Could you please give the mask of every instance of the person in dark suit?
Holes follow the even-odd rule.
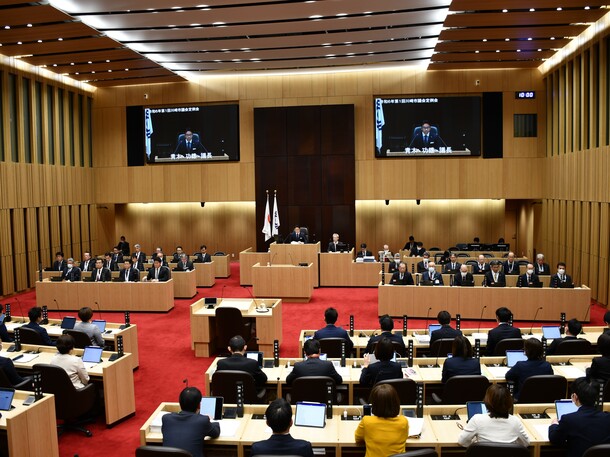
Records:
[[[417,273],[423,274],[424,272],[428,271],[428,269],[430,261],[430,253],[426,251],[422,254],[423,258],[420,262],[417,263],[416,267]]]
[[[536,257],[535,268],[535,273],[539,276],[544,275],[551,276],[550,267],[546,262],[545,264],[545,258],[543,254],[539,253]]]
[[[295,225],[294,229],[288,236],[285,241],[289,243],[307,243],[307,236],[303,233],[301,232],[300,227],[301,226]]]
[[[220,424],[217,422],[211,422],[210,417],[199,413],[202,396],[201,392],[195,387],[187,387],[180,392],[179,400],[181,411],[176,413],[171,413],[167,414],[162,417],[162,424],[163,446],[179,448],[191,453],[193,457],[204,457],[204,439],[207,435],[211,438],[217,438],[220,434]]]
[[[336,371],[332,362],[330,361],[320,360],[320,345],[319,341],[312,338],[308,340],[304,343],[304,349],[307,360],[295,363],[293,369],[287,376],[286,381],[287,385],[291,385],[294,380],[300,377],[309,376],[327,376],[332,378],[335,382],[338,385],[342,383],[342,378]]]
[[[474,285],[474,278],[472,274],[468,272],[467,265],[463,264],[460,268],[460,271],[454,275],[454,286]]]
[[[604,331],[604,333],[610,333],[610,311],[607,311],[604,315],[603,319],[606,326],[606,328]]]
[[[431,124],[427,121],[423,121],[422,123],[420,132],[414,135],[408,147],[423,150],[421,149],[427,148],[425,149],[431,148],[438,149],[441,147],[446,147],[446,144],[438,134],[437,130],[431,128]]]
[[[113,264],[116,265],[116,269],[118,270],[120,265],[122,264],[124,259],[122,251],[117,247],[113,248],[112,258]]]
[[[174,263],[178,263],[181,259],[181,257],[184,252],[182,246],[176,246],[176,250],[173,254],[171,262]]]
[[[339,234],[335,233],[334,232],[332,236],[332,240],[328,245],[327,252],[342,252],[346,250],[347,248],[346,244],[340,241],[339,240]]]
[[[127,243],[125,236],[121,236],[120,239],[119,243],[117,245],[118,250],[122,253],[123,256],[130,256],[130,245],[128,241]]]
[[[508,308],[504,307],[501,307],[496,310],[496,319],[498,323],[498,326],[488,332],[487,355],[489,356],[493,355],[497,343],[503,339],[514,338],[521,338],[521,332],[519,328],[511,326],[509,322],[512,314]]]
[[[11,359],[6,357],[0,356],[0,367],[8,379],[12,386],[15,386],[25,381],[26,378],[21,377],[17,372]]]
[[[403,261],[399,263],[398,271],[394,272],[390,281],[390,285],[414,285],[413,277],[410,273],[406,271],[406,265]]]
[[[195,262],[200,263],[208,263],[212,261],[209,253],[207,253],[207,246],[203,244],[200,247],[200,252],[196,254],[196,257]]]
[[[594,380],[604,385],[610,378],[610,334],[606,333],[602,333],[597,341],[597,345],[598,349],[602,356],[593,358],[590,368],[586,371],[587,379]]]
[[[265,412],[266,424],[272,430],[273,434],[266,440],[253,443],[251,449],[251,455],[265,455],[313,457],[313,451],[311,443],[307,441],[299,439],[294,439],[289,432],[293,423],[292,418],[292,409],[289,403],[283,398],[278,398],[269,404]]]
[[[461,263],[458,262],[457,259],[456,255],[454,253],[450,253],[449,260],[450,261],[446,262],[443,268],[443,274],[455,274],[459,272],[460,271]]]
[[[566,274],[566,264],[563,262],[559,262],[557,265],[557,273],[552,276],[550,282],[550,287],[556,288],[563,287],[568,287],[573,286],[572,277]]]
[[[481,375],[481,369],[480,360],[473,357],[473,352],[471,344],[467,338],[460,334],[455,337],[452,346],[452,357],[445,360],[442,370],[442,384],[446,383],[449,378],[459,375]]]
[[[121,269],[118,278],[119,281],[124,282],[139,282],[140,278],[140,272],[137,268],[133,267],[133,262],[128,258],[123,261],[123,269]]]
[[[53,264],[51,268],[52,271],[62,271],[66,268],[67,264],[67,263],[64,259],[64,253],[60,251],[55,253],[56,259]]]
[[[370,257],[373,255],[372,252],[367,249],[367,244],[365,243],[361,243],[360,248],[360,252],[359,250],[356,257],[359,258]]]
[[[346,342],[345,349],[347,355],[351,354],[353,347],[353,343],[347,331],[340,327],[334,326],[338,318],[338,313],[336,309],[332,307],[325,309],[324,318],[326,326],[316,331],[313,336],[314,339],[318,340],[325,338],[343,338]]]
[[[202,145],[200,141],[195,139],[191,130],[187,129],[185,132],[184,137],[178,144],[173,154],[179,154],[183,155],[197,153],[197,154],[206,153],[210,152]]]
[[[501,262],[498,260],[491,260],[490,265],[491,271],[485,272],[485,285],[488,287],[506,287],[506,278],[504,273],[500,269]]]
[[[561,420],[553,419],[548,431],[549,440],[553,445],[567,448],[567,457],[581,457],[592,446],[610,443],[610,413],[596,410],[595,405],[599,389],[596,383],[581,377],[571,383],[572,400],[579,408],[576,412],[563,415]]]
[[[91,274],[91,278],[96,282],[106,282],[111,281],[111,272],[108,268],[104,267],[102,259],[97,259],[95,268]]]
[[[144,264],[139,262],[138,261],[138,257],[134,255],[134,256],[131,257],[131,263],[134,269],[138,270],[139,271],[144,271]]]
[[[389,338],[393,342],[397,342],[402,348],[401,352],[405,350],[405,345],[403,340],[402,335],[396,335],[392,333],[394,327],[394,323],[391,317],[387,313],[379,318],[380,328],[382,332],[380,335],[372,336],[369,340],[365,349],[365,353],[372,353],[375,345],[381,338],[385,337]]]
[[[34,330],[39,333],[42,339],[44,345],[51,346],[56,346],[51,340],[45,328],[40,325],[40,323],[42,320],[42,307],[32,307],[28,312],[29,323],[23,326]]]
[[[158,256],[153,263],[153,267],[150,268],[146,279],[149,281],[158,282],[163,282],[168,281],[171,277],[171,275],[169,267],[162,265],[162,257]]]
[[[389,338],[384,337],[377,343],[374,354],[377,361],[373,363],[369,363],[371,358],[369,354],[364,354],[364,361],[359,382],[361,386],[371,387],[380,381],[391,379],[401,379],[404,377],[400,364],[391,360],[394,354],[394,346]]]
[[[401,262],[400,253],[396,253],[394,256],[394,260],[389,264],[388,268],[388,272],[391,273],[398,271]]]
[[[246,342],[242,336],[236,335],[230,339],[228,349],[231,354],[230,357],[219,360],[217,364],[217,371],[228,370],[236,370],[250,373],[254,379],[256,387],[259,391],[263,389],[267,380],[267,376],[261,369],[257,361],[253,359],[249,359],[245,355],[247,348]]]
[[[67,262],[67,267],[62,272],[61,276],[62,280],[70,281],[72,282],[77,281],[81,281],[81,269],[74,265],[74,258],[69,258]]]
[[[135,251],[132,255],[132,261],[135,256],[135,261],[133,261],[133,265],[140,271],[144,271],[144,266],[142,265],[146,262],[147,258],[145,253],[141,251],[141,247],[139,243],[134,245]]]
[[[577,319],[573,318],[568,321],[567,325],[566,334],[563,338],[555,338],[552,342],[548,347],[546,351],[546,355],[554,355],[556,352],[559,346],[563,341],[576,340],[578,339],[578,335],[582,332],[582,325]]]
[[[103,266],[110,271],[118,271],[119,269],[119,264],[115,263],[113,259],[113,255],[111,253],[107,252],[104,256]]]
[[[543,359],[543,347],[541,341],[535,338],[530,338],[524,341],[524,350],[528,360],[517,362],[505,375],[507,381],[511,381],[515,382],[514,397],[518,401],[519,394],[526,379],[532,376],[543,375],[553,375],[553,369],[549,362]]]
[[[3,342],[12,342],[13,340],[14,339],[10,336],[6,327],[6,323],[5,322],[6,316],[3,311],[4,311],[4,307],[1,303],[0,306],[0,340]]]
[[[88,272],[92,271],[95,267],[95,260],[91,258],[91,253],[87,251],[86,250],[83,254],[83,259],[80,263],[80,268],[82,272]]]
[[[461,331],[453,328],[450,326],[451,318],[451,314],[447,311],[443,310],[438,313],[437,319],[440,325],[441,323],[441,328],[437,330],[433,331],[430,337],[430,347],[436,340],[450,338],[454,338],[457,336],[462,335]]]
[[[505,275],[519,275],[520,273],[519,265],[515,259],[515,254],[512,252],[508,252],[507,260],[502,263],[502,270]]]
[[[408,251],[410,252],[411,250],[416,248],[417,246],[417,244],[415,240],[413,235],[410,235],[408,240],[403,247],[403,250]]]
[[[426,271],[422,274],[421,283],[419,284],[431,285],[436,286],[440,286],[444,285],[442,275],[436,271],[436,266],[434,262],[428,262],[428,271]]]
[[[422,257],[426,251],[423,245],[423,242],[417,242],[415,247],[411,249],[410,254],[411,257]]]
[[[177,264],[175,271],[190,271],[194,269],[194,267],[193,262],[188,259],[190,258],[186,255],[188,254],[183,253],[180,260]]]
[[[489,271],[490,271],[490,266],[486,261],[486,260],[485,256],[479,254],[477,264],[473,265],[472,272],[474,274],[483,274],[483,275]]]
[[[535,274],[534,265],[530,263],[527,266],[526,273],[518,277],[517,286],[520,287],[540,287],[541,282],[537,274]]]

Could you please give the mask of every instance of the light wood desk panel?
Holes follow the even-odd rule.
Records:
[[[228,254],[223,256],[217,255],[212,255],[212,262],[214,265],[214,276],[217,278],[227,278],[231,276],[230,256]]]
[[[197,274],[195,270],[189,271],[172,271],[172,279],[174,283],[174,298],[191,298],[197,294]]]
[[[378,262],[354,262],[354,251],[353,249],[348,253],[320,253],[320,286],[351,287],[375,287],[379,282],[379,276],[381,269],[381,264]],[[386,266],[390,264],[386,263]]]
[[[252,268],[252,273],[253,295],[256,297],[277,297],[291,301],[305,302],[309,302],[313,292],[312,275],[313,265],[309,264],[307,267],[281,264],[274,264],[270,266],[265,265],[255,264]]]
[[[271,264],[297,265],[300,263],[306,263],[312,266],[310,271],[311,279],[311,284],[315,287],[319,286],[318,276],[319,274],[319,264],[320,242],[312,244],[278,244],[274,242],[270,244]]]
[[[269,252],[254,252],[251,246],[243,251],[241,251],[239,255],[240,273],[240,285],[252,285],[252,268],[254,264],[266,265],[270,262],[271,256]]]
[[[196,277],[196,287],[210,287],[214,286],[217,271],[218,259],[224,259],[224,257],[220,257],[214,256],[212,262],[200,263],[193,263],[195,269]],[[222,277],[228,277],[227,275]]]

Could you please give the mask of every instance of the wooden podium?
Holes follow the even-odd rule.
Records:
[[[276,264],[270,266],[255,264],[252,268],[252,273],[253,295],[256,297],[279,297],[294,302],[309,302],[313,291],[313,285],[311,279],[313,265],[309,264],[306,268],[305,266],[283,265]]]
[[[270,264],[297,265],[301,263],[311,264],[312,267],[310,271],[312,284],[313,288],[319,286],[318,278],[319,264],[320,242],[313,244],[278,244],[274,242],[270,246]]]
[[[265,265],[270,262],[271,256],[269,252],[254,252],[251,246],[243,251],[241,251],[239,256],[240,272],[240,285],[252,285],[252,266],[260,262],[261,265]]]
[[[377,262],[355,262],[353,249],[347,253],[321,253],[319,257],[320,259],[320,286],[349,287],[376,287],[380,280],[379,276],[381,269],[381,263]],[[386,262],[386,268],[390,265]]]

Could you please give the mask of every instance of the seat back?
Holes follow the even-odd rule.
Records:
[[[80,348],[84,348],[87,346],[91,346],[92,344],[91,340],[88,335],[84,332],[76,330],[64,330],[64,333],[73,337],[75,342],[75,347]]]
[[[249,341],[251,336],[251,327],[242,316],[241,312],[238,308],[221,306],[215,309],[215,321],[217,345],[221,351],[226,351],[230,339],[234,336],[241,335],[250,347]],[[254,346],[249,349],[255,350]]]
[[[336,389],[335,382],[332,378],[325,376],[306,376],[295,379],[292,384],[291,395],[291,402],[293,405],[297,402],[306,401],[324,403],[326,403],[327,395],[327,389],[330,384],[332,391],[333,402],[335,402],[336,396]]]
[[[430,127],[430,135],[438,135],[438,129],[436,126],[432,125]],[[414,137],[421,134],[421,126],[416,126],[413,131],[413,135]]]
[[[506,350],[523,350],[524,346],[524,339],[520,338],[508,338],[499,341],[495,346],[493,356],[506,356]]]
[[[173,447],[158,446],[153,446],[145,445],[136,449],[135,457],[192,457],[191,453],[185,450]]]
[[[435,449],[427,448],[425,449],[420,449],[392,455],[388,457],[438,457],[438,455]]]
[[[341,349],[342,343],[346,341],[342,338],[323,338],[319,340],[321,351],[322,353],[326,353],[327,357],[334,358],[341,358]],[[350,356],[347,352],[347,342],[346,345],[346,357]]]
[[[226,254],[222,251],[217,251],[212,255],[217,256],[225,256]]]
[[[42,337],[37,331],[27,327],[19,327],[20,339],[22,344],[44,345]]]
[[[583,457],[607,457],[610,453],[610,444],[600,444],[602,445],[597,445],[590,448],[583,454]]]
[[[255,382],[254,377],[248,372],[236,370],[218,370],[212,375],[211,388],[211,395],[223,397],[225,403],[233,404],[237,403],[237,390],[236,386],[238,381],[243,382],[244,403],[254,404],[259,402],[257,398]]]
[[[439,339],[433,342],[430,347],[429,356],[432,357],[445,357],[452,352],[452,347],[454,338],[442,338],[444,339]]]
[[[577,339],[575,340],[571,339],[567,340],[563,339],[558,345],[553,355],[575,355],[594,354],[597,352],[593,350],[591,343],[587,340],[583,339]]]
[[[527,378],[523,384],[519,393],[519,403],[552,403],[557,400],[566,398],[567,392],[567,381],[565,377],[557,375],[539,375]]]
[[[200,140],[199,134],[193,132],[192,142],[199,142]],[[185,135],[184,133],[180,133],[178,137],[178,143],[179,143],[185,139]]]
[[[466,457],[487,457],[491,456],[498,457],[529,457],[530,455],[528,448],[518,444],[495,443],[485,442],[474,443],[469,446],[466,451]]]
[[[7,376],[2,368],[0,368],[0,388],[12,388],[14,387],[11,383]]]
[[[480,375],[462,375],[450,377],[444,386],[442,404],[462,404],[471,401],[483,401],[486,391],[490,384],[487,377]]]
[[[604,387],[603,398],[603,402],[610,402],[610,379],[605,383]]]
[[[401,405],[415,405],[417,398],[417,383],[411,379],[407,378],[402,379],[390,379],[377,382],[376,386],[377,385],[384,384],[388,384],[393,386],[397,392],[399,396]]]

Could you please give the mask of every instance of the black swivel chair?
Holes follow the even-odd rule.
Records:
[[[575,340],[571,339],[567,340],[563,339],[558,345],[553,355],[587,355],[597,353],[593,349],[591,344],[588,340],[582,339],[577,339]]]
[[[332,378],[325,376],[307,376],[303,377],[299,377],[293,381],[290,392],[290,403],[294,405],[298,402],[306,401],[313,402],[326,403],[327,395],[327,388],[329,384],[332,389],[333,402],[337,404],[336,386],[335,382]]]
[[[12,385],[9,379],[6,374],[2,368],[0,368],[0,388],[13,388],[17,390],[26,390],[31,391],[33,390],[32,381],[32,377],[25,377],[23,381],[16,385]]]
[[[393,386],[397,392],[399,396],[401,405],[412,405],[416,404],[417,396],[417,383],[411,379],[407,378],[401,379],[391,379],[380,381],[375,385],[388,384]]]
[[[444,338],[434,341],[431,345],[429,351],[429,357],[445,357],[452,352],[452,347],[454,338]]]
[[[154,446],[145,445],[136,449],[135,457],[192,457],[192,454],[188,451],[173,447]]]
[[[63,334],[71,335],[74,339],[76,348],[80,348],[82,349],[88,346],[91,346],[92,344],[91,340],[88,335],[84,332],[76,330],[64,330]]]
[[[590,448],[583,454],[583,457],[607,457],[610,453],[610,444],[600,444],[602,445],[597,445]]]
[[[212,255],[217,256],[225,256],[226,254],[222,251],[217,251]]]
[[[215,309],[215,323],[217,340],[216,345],[222,353],[226,353],[229,341],[233,337],[240,334],[246,342],[249,350],[258,350],[258,344],[256,343],[255,332],[250,321],[243,318],[240,310],[233,307],[226,307],[220,306]]]
[[[223,397],[225,403],[233,404],[237,403],[237,392],[236,385],[240,380],[243,384],[244,404],[257,404],[263,401],[266,393],[265,389],[257,393],[254,377],[250,373],[237,370],[218,370],[213,373],[211,384],[211,395]]]
[[[532,376],[526,379],[521,388],[519,394],[519,403],[553,403],[557,400],[566,398],[567,388],[567,380],[563,376],[555,375],[539,375],[537,376]]]
[[[469,446],[466,451],[466,457],[487,457],[491,456],[498,457],[529,457],[530,455],[528,448],[518,444],[494,443],[484,442],[482,443],[474,443]]]
[[[469,401],[483,401],[486,391],[490,384],[487,377],[480,375],[461,375],[451,377],[445,384],[442,398],[433,393],[432,395],[433,399],[436,403],[453,405],[458,404],[463,404]]]
[[[426,449],[422,449],[411,451],[406,452],[389,456],[390,457],[438,457],[438,456],[437,452],[433,449],[427,448]]]
[[[524,340],[521,338],[507,338],[499,341],[496,345],[494,349],[493,356],[506,356],[506,350],[523,350],[524,346]]]
[[[21,343],[23,344],[40,345],[38,346],[44,345],[41,335],[37,331],[27,327],[20,327],[19,330]]]

